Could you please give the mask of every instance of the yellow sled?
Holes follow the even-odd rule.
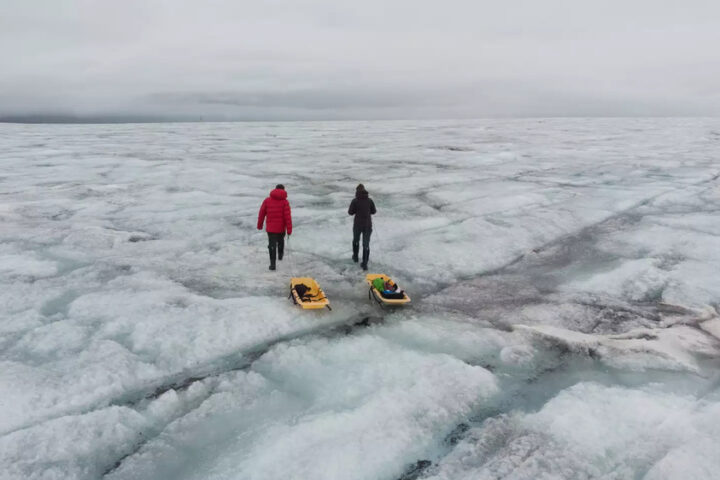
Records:
[[[294,303],[304,309],[317,309],[328,308],[328,310],[332,310],[329,304],[329,301],[317,282],[312,277],[293,277],[290,281],[290,293],[289,298],[292,298]],[[298,293],[295,287],[302,284],[309,288],[308,292],[301,298]]]
[[[382,296],[381,292],[374,288],[372,284],[373,280],[380,278],[385,282],[389,281],[393,284],[396,284],[391,278],[384,274],[366,274],[366,281],[369,287],[369,291],[368,295],[370,299],[374,298],[381,306],[386,305],[401,305],[409,303],[411,300],[407,293],[403,292],[404,298],[400,299],[390,299]]]

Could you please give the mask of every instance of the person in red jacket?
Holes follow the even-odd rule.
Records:
[[[283,184],[278,184],[275,189],[271,191],[269,196],[263,202],[260,208],[258,218],[257,229],[262,230],[264,221],[265,221],[269,244],[268,245],[270,260],[269,270],[276,270],[276,252],[278,260],[282,260],[284,251],[284,238],[286,231],[289,237],[292,232],[292,222],[290,205],[287,199],[287,193]]]

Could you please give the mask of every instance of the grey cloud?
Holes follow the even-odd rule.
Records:
[[[720,43],[720,4],[702,0],[621,2],[617,0],[579,2],[567,0],[493,2],[486,0],[336,2],[331,0],[270,0],[261,2],[166,0],[99,2],[84,0],[15,2],[0,0],[0,117],[134,118],[174,119],[423,118],[436,116],[639,115],[720,115],[720,55],[714,46]]]
[[[427,92],[394,89],[364,88],[307,88],[288,91],[261,91],[241,93],[227,92],[208,93],[204,92],[171,94],[155,94],[148,97],[148,103],[163,104],[167,106],[174,105],[216,105],[232,107],[247,107],[292,108],[314,110],[342,109],[351,108],[392,108],[433,105],[432,99],[428,97]]]

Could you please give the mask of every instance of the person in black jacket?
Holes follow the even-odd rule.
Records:
[[[363,184],[359,184],[356,188],[355,198],[352,200],[348,210],[348,215],[354,215],[353,238],[352,246],[353,248],[353,261],[357,263],[359,250],[360,238],[362,233],[363,253],[361,266],[363,270],[367,270],[367,265],[369,257],[369,248],[370,238],[372,231],[372,215],[376,213],[375,205],[365,188]]]

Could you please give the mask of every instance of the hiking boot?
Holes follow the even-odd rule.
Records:
[[[369,258],[369,249],[363,249],[363,251],[361,267],[363,270],[367,270],[368,268],[367,266]]]
[[[357,244],[353,243],[352,247],[353,249],[353,253],[352,258],[353,262],[358,263],[359,259],[358,256],[359,248],[359,244]]]
[[[270,262],[269,270],[275,270],[276,268],[276,249],[273,245],[273,247],[268,247],[269,252]]]

